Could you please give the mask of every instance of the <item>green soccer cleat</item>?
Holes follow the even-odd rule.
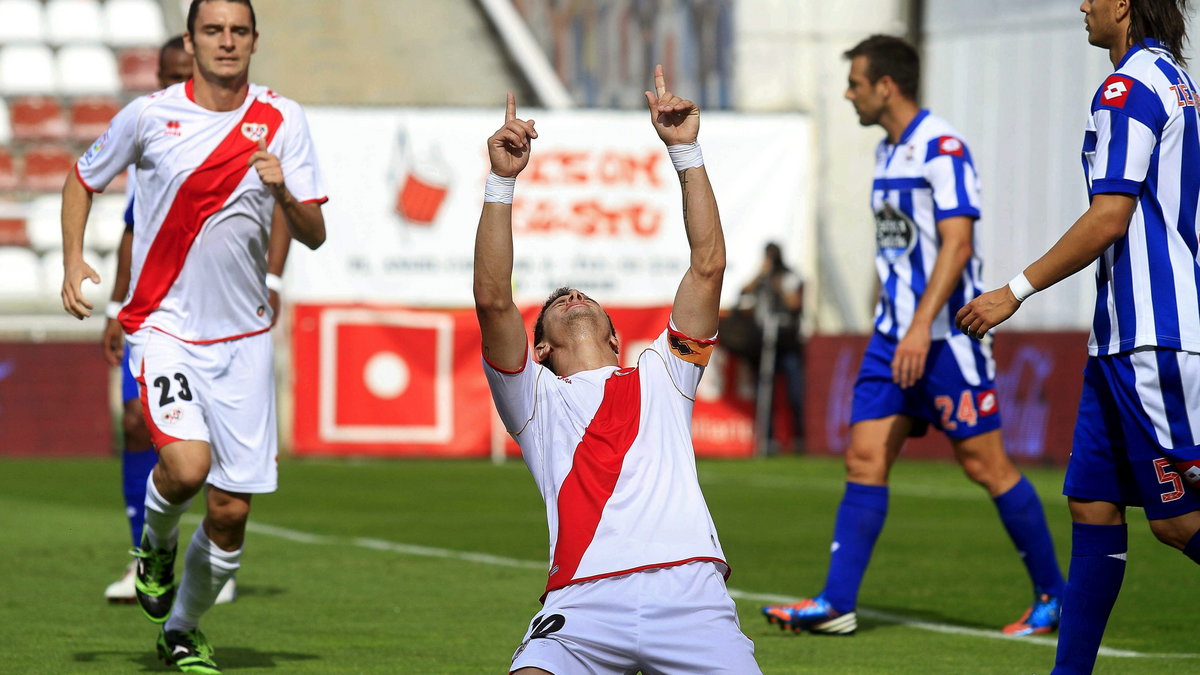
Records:
[[[176,555],[176,549],[151,549],[148,538],[143,535],[142,546],[133,550],[137,565],[135,579],[135,587],[137,600],[147,618],[156,623],[164,623],[171,611],[176,591],[173,569]]]
[[[219,675],[221,671],[212,659],[214,651],[207,639],[197,627],[187,631],[164,631],[160,633],[156,644],[158,656],[168,666],[174,666],[184,673],[194,673],[202,675]]]

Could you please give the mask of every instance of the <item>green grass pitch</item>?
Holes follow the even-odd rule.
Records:
[[[289,673],[502,673],[532,616],[544,581],[547,538],[542,503],[520,462],[497,466],[481,462],[292,460],[281,462],[281,491],[256,499],[235,605],[215,607],[202,624],[217,650],[216,659],[226,672]],[[729,584],[764,673],[1048,673],[1054,661],[1053,638],[999,640],[998,628],[1020,615],[1032,595],[1021,565],[986,495],[949,463],[901,461],[893,473],[890,515],[862,589],[859,633],[854,638],[795,635],[767,625],[757,611],[766,599],[814,593],[822,586],[833,519],[843,482],[838,459],[777,458],[758,461],[701,461],[701,481],[733,571]],[[3,673],[123,673],[168,672],[152,654],[156,628],[133,606],[105,604],[101,592],[127,561],[128,538],[119,488],[119,461],[0,461],[0,650]],[[1153,540],[1139,510],[1132,510],[1129,567],[1096,673],[1200,672],[1200,650],[1194,637],[1200,576],[1191,561]],[[1058,469],[1028,469],[1043,498],[1064,570],[1069,556],[1069,522]],[[183,543],[197,524],[196,505],[183,526]]]

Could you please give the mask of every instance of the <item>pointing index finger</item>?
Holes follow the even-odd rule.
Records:
[[[259,138],[257,141],[257,145],[259,150],[264,152],[267,151],[267,145],[264,138]]]
[[[657,96],[661,98],[666,92],[665,79],[662,64],[657,64],[655,70],[654,77]]]
[[[511,121],[516,118],[516,104],[515,97],[512,92],[507,92],[505,122]]]

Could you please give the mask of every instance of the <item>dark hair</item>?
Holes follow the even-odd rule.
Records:
[[[186,19],[187,32],[194,36],[195,32],[195,23],[199,7],[202,3],[216,1],[218,0],[192,0]],[[256,17],[255,12],[250,0],[219,0],[222,1],[246,5],[250,13],[252,31],[257,34]]]
[[[918,53],[914,47],[902,38],[886,35],[876,34],[865,39],[843,54],[845,58],[850,59],[861,56],[866,57],[868,66],[867,71],[868,80],[873,84],[884,76],[890,77],[897,85],[902,95],[911,100],[916,100],[919,87],[920,66]]]
[[[764,256],[771,261],[771,274],[777,274],[791,271],[783,261],[782,250],[779,244],[775,242],[770,242],[765,245],[764,252]]]
[[[544,337],[544,315],[550,305],[556,300],[570,293],[572,289],[568,287],[560,287],[551,293],[544,303],[536,319],[534,328],[533,343],[535,346],[541,343]],[[553,373],[557,374],[552,362],[552,359],[548,357],[541,363]],[[614,325],[610,316],[605,312],[612,335],[616,334]]]
[[[166,53],[170,50],[176,50],[185,51],[183,35],[178,35],[169,39],[161,46],[159,54],[159,71],[163,70]]]
[[[1131,0],[1130,7],[1128,37],[1130,44],[1146,47],[1145,40],[1152,38],[1161,41],[1179,64],[1186,65],[1186,60],[1183,54],[1183,46],[1186,39],[1186,26],[1187,0]]]

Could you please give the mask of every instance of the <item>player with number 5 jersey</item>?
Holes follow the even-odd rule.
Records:
[[[1046,253],[1001,288],[985,293],[960,310],[956,319],[961,330],[978,338],[1016,312],[1027,298],[1096,262],[1096,302],[1071,456],[1063,487],[1072,516],[1072,554],[1054,674],[1092,673],[1102,636],[1122,583],[1128,550],[1126,507],[1141,506],[1156,538],[1200,564],[1200,237],[1200,123],[1195,82],[1183,67],[1188,7],[1186,0],[1084,0],[1081,5],[1090,44],[1107,50],[1115,70],[1102,81],[1092,98],[1081,150],[1090,207]]]
[[[131,163],[137,168],[130,291],[117,316],[131,348],[131,368],[137,374],[145,418],[160,460],[147,481],[144,530],[137,556],[136,596],[146,616],[162,626],[155,645],[160,659],[186,673],[219,673],[210,643],[199,629],[200,617],[211,607],[224,583],[239,567],[252,495],[273,492],[277,486],[273,357],[269,329],[273,320],[266,283],[266,254],[273,213],[278,205],[291,236],[314,249],[323,243],[326,229],[320,207],[326,200],[311,139],[300,106],[249,80],[249,62],[258,45],[256,19],[250,0],[192,0],[183,45],[194,61],[193,78],[129,103],[79,161],[63,188],[64,278],[62,295],[65,310],[81,319],[90,315],[92,307],[83,294],[82,281],[99,277],[82,259],[83,235],[93,193],[102,190]],[[206,516],[185,550],[182,578],[176,583],[174,571],[180,518],[205,484]]]
[[[994,383],[995,368],[989,345],[959,335],[952,320],[958,308],[981,292],[981,264],[974,235],[980,217],[979,184],[968,145],[947,121],[916,105],[920,63],[915,48],[899,38],[875,35],[845,53],[851,65],[846,94],[863,125],[880,125],[888,134],[878,145],[871,199],[876,228],[876,264],[880,285],[874,331],[863,359],[854,390],[844,496],[837,513],[827,578],[821,594],[792,604],[763,607],[767,620],[800,633],[847,635],[856,632],[858,592],[887,514],[889,472],[907,437],[923,435],[931,424],[949,437],[956,458],[970,479],[986,489],[1030,577],[1034,600],[1021,617],[1003,630],[1012,635],[1047,633],[1057,628],[1063,582],[1039,497],[1005,453],[1000,436],[1000,415]]]

